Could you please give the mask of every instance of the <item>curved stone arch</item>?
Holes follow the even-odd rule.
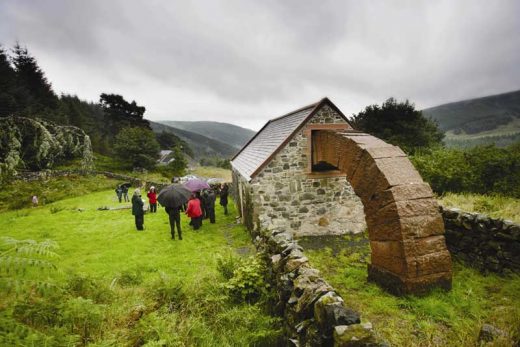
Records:
[[[399,147],[391,145],[371,135],[355,131],[335,131],[326,130],[318,132],[316,140],[318,159],[333,164],[346,174],[347,179],[363,203],[365,212],[371,249],[371,263],[368,269],[368,279],[379,284],[395,294],[421,294],[436,286],[450,290],[452,274],[450,254],[446,247],[443,220],[429,185],[424,182],[405,154]]]

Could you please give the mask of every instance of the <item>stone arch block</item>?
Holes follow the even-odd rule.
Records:
[[[444,223],[430,187],[422,179],[406,155],[399,147],[391,145],[371,135],[353,131],[336,132],[332,131],[320,131],[318,135],[317,159],[336,165],[344,174],[363,203],[365,212],[371,249],[371,263],[368,269],[368,279],[377,283],[395,294],[421,294],[434,287],[451,288],[452,271],[450,254],[447,249],[444,237]]]

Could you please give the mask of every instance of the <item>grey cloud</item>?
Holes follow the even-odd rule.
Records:
[[[338,100],[338,106],[348,114],[358,111],[368,103],[378,103],[390,96],[409,99],[424,107],[454,100],[520,88],[520,70],[516,67],[520,58],[520,23],[514,16],[520,12],[520,1],[399,1],[395,2],[323,1],[197,1],[191,2],[169,1],[34,1],[3,1],[0,5],[0,43],[11,45],[17,38],[37,56],[44,56],[49,68],[43,67],[56,88],[72,85],[79,96],[95,98],[100,92],[116,90],[138,100],[145,100],[149,117],[179,119],[195,112],[199,117],[255,125],[274,115],[271,110],[287,111],[327,95]],[[96,88],[70,79],[80,77],[83,68],[84,78],[103,83]],[[161,93],[154,93],[151,87],[161,89]]]

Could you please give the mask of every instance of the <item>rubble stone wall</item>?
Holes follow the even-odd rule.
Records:
[[[383,345],[376,341],[371,324],[366,322],[362,324],[358,313],[346,307],[343,299],[335,291],[320,275],[319,271],[310,266],[307,257],[303,254],[303,250],[293,238],[292,233],[279,230],[273,231],[265,230],[261,232],[251,231],[256,236],[255,244],[259,252],[264,255],[271,271],[267,275],[276,292],[277,298],[277,304],[276,311],[284,317],[286,335],[293,346],[371,346],[375,347]]]
[[[251,181],[253,205],[255,218],[258,218],[259,226],[270,230],[285,230],[290,231],[297,236],[342,234],[363,232],[366,228],[362,203],[355,193],[344,175],[316,176],[309,175],[309,168],[308,147],[311,143],[307,132],[309,127],[318,124],[344,124],[348,126],[344,119],[329,107],[325,106],[298,132],[284,148],[271,159],[269,164],[255,177]]]
[[[506,273],[511,271],[520,272],[520,225],[506,220],[489,218],[489,217],[481,214],[465,212],[454,208],[441,208],[446,230],[445,234],[447,246],[452,255],[456,258],[461,260],[471,266],[475,267],[484,272]]]

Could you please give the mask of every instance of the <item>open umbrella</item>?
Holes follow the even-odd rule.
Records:
[[[122,188],[123,187],[130,188],[132,185],[133,184],[127,182],[125,183],[120,184]]]
[[[209,189],[210,187],[208,183],[200,179],[191,179],[184,183],[184,186],[189,190],[192,192],[200,191],[201,190],[205,189]]]
[[[178,207],[182,205],[188,201],[191,195],[191,192],[183,186],[179,184],[174,184],[164,187],[159,193],[157,197],[158,202],[163,206],[168,207]]]

